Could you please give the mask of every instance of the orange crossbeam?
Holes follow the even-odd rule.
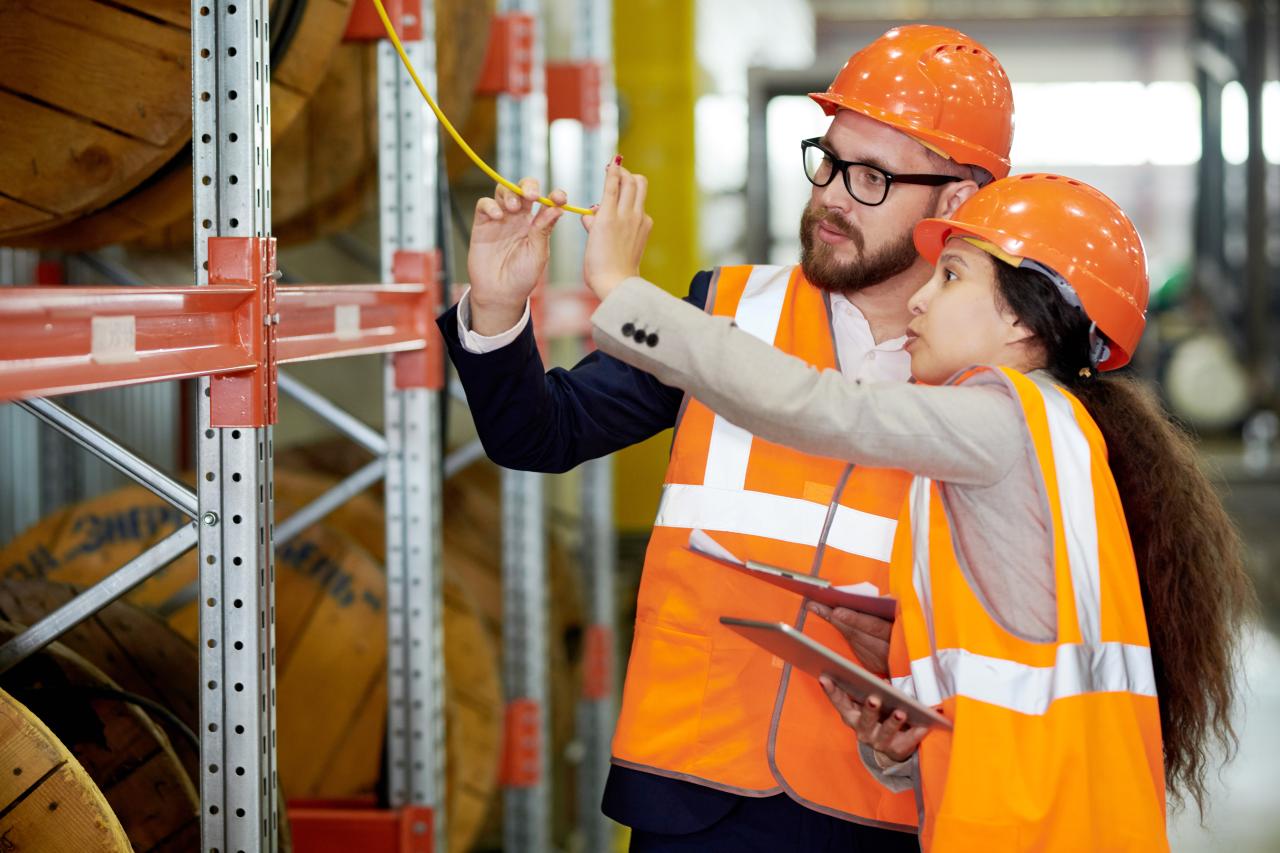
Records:
[[[0,402],[160,381],[213,375],[214,424],[221,426],[247,426],[275,423],[274,367],[278,364],[378,353],[417,354],[418,370],[405,370],[406,386],[440,388],[442,351],[434,321],[439,305],[438,262],[432,253],[409,254],[396,284],[275,286],[273,240],[258,238],[213,238],[210,242],[210,285],[198,287],[36,287],[0,288]]]
[[[429,326],[434,326],[434,313],[430,310],[427,287],[423,284],[280,286],[276,288],[276,302],[280,320],[277,331],[277,363],[289,363],[363,354],[401,352],[425,347]]]
[[[256,362],[246,338],[250,307],[259,297],[255,287],[245,284],[198,287],[29,287],[0,289],[0,401],[56,395],[145,382],[251,370]]]

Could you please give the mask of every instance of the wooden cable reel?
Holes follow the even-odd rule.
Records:
[[[173,0],[133,0],[105,5],[89,0],[16,0],[0,8],[0,78],[17,87],[16,96],[0,89],[0,126],[7,127],[7,155],[0,163],[0,244],[81,252],[113,243],[133,242],[150,249],[189,250],[192,237],[190,3]],[[271,11],[272,39],[273,232],[294,245],[346,228],[364,213],[376,179],[376,63],[372,44],[339,44],[353,0],[274,0]],[[484,143],[492,138],[491,108],[469,121],[484,51],[465,48],[486,42],[493,0],[439,0],[436,4],[440,102],[458,124]],[[458,175],[469,165],[449,153],[450,175]],[[82,32],[75,21],[81,18],[94,24]]]
[[[104,853],[132,853],[129,840],[106,799],[83,767],[41,720],[12,696],[0,689],[0,850],[37,853],[80,853],[86,850]]]
[[[499,471],[491,465],[474,465],[444,482],[445,522],[443,532],[446,577],[458,577],[477,606],[495,648],[501,649],[503,610],[501,571],[501,512]],[[574,736],[577,701],[581,694],[582,675],[581,658],[585,619],[576,565],[553,538],[548,548],[550,685],[550,717],[551,739],[548,767],[559,788],[569,789],[572,770],[564,754]],[[276,470],[276,496],[278,504],[296,494],[298,500],[316,495],[335,482],[331,477],[303,470],[328,464],[339,474],[354,470],[363,460],[347,442],[337,441],[284,451],[279,457],[290,461],[290,468]],[[385,552],[383,512],[380,502],[362,493],[326,517],[325,524],[348,534],[380,560]],[[500,844],[500,817],[496,810],[485,823],[482,842]]]
[[[169,627],[161,619],[126,600],[118,600],[61,635],[58,643],[99,669],[123,690],[164,707],[192,732],[199,731],[198,680],[198,658],[195,644]],[[80,588],[43,579],[11,580],[0,581],[0,619],[28,625],[74,598]],[[199,746],[174,731],[174,725],[145,708],[169,736],[173,750],[193,785],[199,789]],[[282,801],[280,810],[279,849],[283,853],[292,851],[287,815]]]
[[[380,566],[361,547],[336,530],[317,524],[278,550],[276,563],[278,743],[281,785],[288,796],[346,796],[373,792],[378,780],[385,723],[385,578]],[[501,699],[496,654],[463,584],[446,576],[444,590],[449,729],[449,826],[451,850],[467,850],[487,811],[496,785]],[[141,487],[128,487],[52,514],[14,540],[0,555],[0,576],[11,578],[40,577],[81,585],[91,584],[187,521],[181,514]],[[183,598],[195,576],[195,555],[190,553],[135,589],[128,598],[137,604],[165,612],[172,627],[194,641],[198,629],[198,602]],[[295,505],[277,487],[278,516],[286,517]]]
[[[185,0],[128,0],[106,4],[85,0],[10,0],[0,10],[0,126],[6,127],[6,156],[0,162],[0,242],[37,248],[85,249],[127,239],[169,221],[164,216],[191,217],[191,4]],[[352,0],[275,0],[272,4],[272,123],[275,134],[286,131],[321,80],[344,29]],[[96,222],[73,222],[124,199],[117,209]],[[185,195],[185,215],[178,199]]]
[[[54,733],[101,790],[136,853],[183,853],[198,848],[200,807],[197,790],[170,745],[169,738],[145,711],[123,698],[119,686],[88,661],[56,642],[6,672],[0,682],[9,695],[20,701]],[[9,640],[23,629],[21,625],[0,621],[0,642]]]

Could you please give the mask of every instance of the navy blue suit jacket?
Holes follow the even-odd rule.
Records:
[[[601,352],[593,352],[572,368],[545,371],[530,324],[511,345],[481,356],[464,350],[459,340],[455,306],[437,320],[466,395],[480,439],[488,456],[499,465],[518,470],[559,473],[649,438],[674,426],[684,392],[662,384],[654,377]],[[739,797],[696,784],[614,766],[608,779],[603,806],[605,813],[620,823],[651,832],[678,834],[700,830],[725,816]],[[702,308],[705,304],[712,273],[705,271],[694,276],[685,301]]]

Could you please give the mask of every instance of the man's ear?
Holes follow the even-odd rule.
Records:
[[[959,207],[969,198],[980,189],[978,184],[970,179],[943,185],[943,189],[938,196],[934,214],[934,218],[951,218]]]

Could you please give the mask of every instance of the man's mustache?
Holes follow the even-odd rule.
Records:
[[[864,246],[862,233],[856,226],[843,220],[839,215],[832,211],[826,211],[820,214],[810,210],[809,215],[814,224],[820,224],[850,239],[861,252]]]

